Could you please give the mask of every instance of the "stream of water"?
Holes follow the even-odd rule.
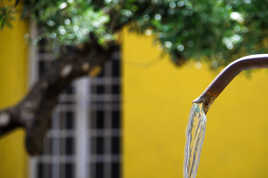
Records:
[[[195,178],[196,176],[199,163],[201,150],[203,143],[205,134],[206,126],[206,117],[205,113],[203,109],[203,105],[194,103],[191,110],[188,124],[186,132],[186,143],[185,148],[184,169],[184,178]]]

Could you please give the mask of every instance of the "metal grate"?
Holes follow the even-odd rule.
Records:
[[[120,65],[119,49],[114,55],[112,61],[106,64],[98,78],[92,79],[90,85],[91,89],[90,100],[90,105],[91,109],[89,110],[90,114],[90,133],[91,153],[92,157],[89,161],[89,167],[91,178],[120,178],[121,152],[121,112],[120,114],[121,106],[121,96]]]
[[[92,79],[84,79],[76,81],[69,86],[60,97],[59,103],[53,114],[52,122],[52,126],[45,139],[45,144],[44,153],[40,156],[36,157],[31,160],[31,178],[121,178],[121,97],[120,49],[118,48],[111,61],[107,63],[99,76]],[[38,51],[35,56],[33,68],[33,74],[40,76],[48,70],[47,65],[53,56],[44,48],[45,44],[41,43],[38,47]],[[35,76],[35,81],[39,78]]]

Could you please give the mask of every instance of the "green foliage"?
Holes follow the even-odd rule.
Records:
[[[12,25],[11,26],[11,22],[14,18],[13,17],[13,8],[5,7],[0,7],[0,29],[3,29],[5,25],[6,26],[11,27]]]
[[[48,38],[55,41],[61,45],[76,45],[85,42],[89,39],[89,33],[96,35],[100,42],[104,42],[107,38],[111,38],[104,25],[109,21],[109,16],[99,9],[95,9],[89,1],[81,0],[40,0],[37,2],[34,0],[25,1],[24,16],[29,16],[36,20],[41,28],[42,32],[42,37]]]
[[[23,16],[33,18],[41,28],[41,37],[48,38],[60,45],[78,45],[85,42],[90,41],[90,33],[97,38],[100,44],[106,45],[109,41],[115,40],[115,33],[128,23],[130,30],[138,33],[155,35],[156,41],[160,43],[165,51],[168,52],[176,64],[183,64],[183,62],[190,59],[199,60],[204,58],[211,63],[211,66],[215,68],[228,63],[242,53],[259,53],[267,51],[264,40],[266,37],[268,25],[268,4],[261,0],[172,0],[24,0],[24,9]],[[9,21],[10,14],[5,10],[0,10],[0,24],[4,24]]]
[[[5,26],[12,27],[12,23],[11,23],[14,18],[15,8],[17,5],[18,1],[16,0],[15,4],[13,4],[10,2],[9,2],[10,0],[7,1],[7,2],[3,0],[0,0],[0,30],[4,28]]]

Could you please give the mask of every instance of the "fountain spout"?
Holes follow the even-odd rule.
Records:
[[[205,90],[203,92],[198,98],[193,101],[193,103],[203,103],[205,112],[206,114],[209,108],[209,107],[224,89],[232,80],[236,75],[237,75],[243,70],[254,68],[268,68],[268,54],[259,54],[255,55],[252,55],[240,58],[231,63],[221,71]]]

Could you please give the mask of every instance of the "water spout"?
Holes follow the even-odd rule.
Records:
[[[233,62],[223,69],[220,73],[211,83],[198,98],[193,101],[193,105],[192,109],[190,113],[189,121],[186,133],[185,159],[184,164],[184,178],[195,178],[197,174],[197,169],[199,164],[199,160],[204,139],[205,134],[206,122],[206,114],[208,111],[209,107],[217,97],[232,80],[233,78],[243,70],[254,68],[268,68],[268,54],[260,54],[254,55],[244,57],[237,60]]]
[[[268,54],[259,54],[255,55],[252,55],[244,57],[241,58],[231,63],[220,72],[217,76],[204,91],[198,98],[193,101],[193,103],[203,103],[204,107],[204,111],[206,114],[209,108],[209,107],[213,102],[220,94],[224,89],[232,80],[232,79],[242,71],[247,69],[258,68],[268,68]]]

